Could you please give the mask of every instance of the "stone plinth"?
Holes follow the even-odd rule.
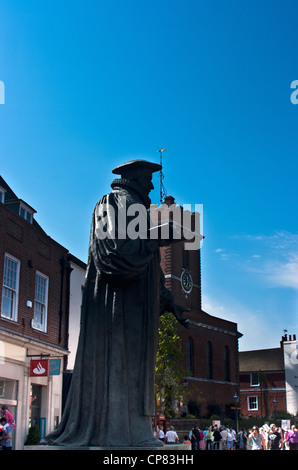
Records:
[[[45,451],[68,450],[66,451],[73,450],[110,451],[110,452],[117,451],[147,451],[149,452],[154,451],[163,452],[180,451],[184,451],[191,450],[191,445],[187,444],[167,444],[162,446],[142,447],[111,447],[89,446],[62,446],[40,445],[32,445],[24,446],[24,450],[47,450]]]

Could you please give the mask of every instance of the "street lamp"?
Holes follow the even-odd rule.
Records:
[[[236,431],[238,434],[238,409],[239,397],[235,392],[235,395],[233,397],[235,403],[236,417]]]
[[[275,424],[278,424],[276,423],[277,419],[277,407],[278,401],[275,397],[273,400],[274,410],[274,414]]]

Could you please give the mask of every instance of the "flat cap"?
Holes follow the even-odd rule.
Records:
[[[161,165],[143,160],[133,160],[128,162],[127,162],[116,167],[112,170],[112,174],[126,175],[124,174],[136,172],[145,171],[153,173],[162,169]]]

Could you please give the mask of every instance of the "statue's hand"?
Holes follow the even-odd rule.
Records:
[[[172,302],[169,309],[174,315],[181,325],[188,329],[189,327],[190,329],[190,320],[186,318],[184,318],[183,313],[183,312],[187,312],[191,310],[191,309],[178,305],[173,302]]]

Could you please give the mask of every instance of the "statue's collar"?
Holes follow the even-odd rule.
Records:
[[[111,185],[112,189],[122,188],[127,189],[131,189],[137,193],[141,198],[143,203],[148,210],[152,201],[144,190],[136,181],[130,180],[123,178],[120,179],[115,179],[112,183]]]

